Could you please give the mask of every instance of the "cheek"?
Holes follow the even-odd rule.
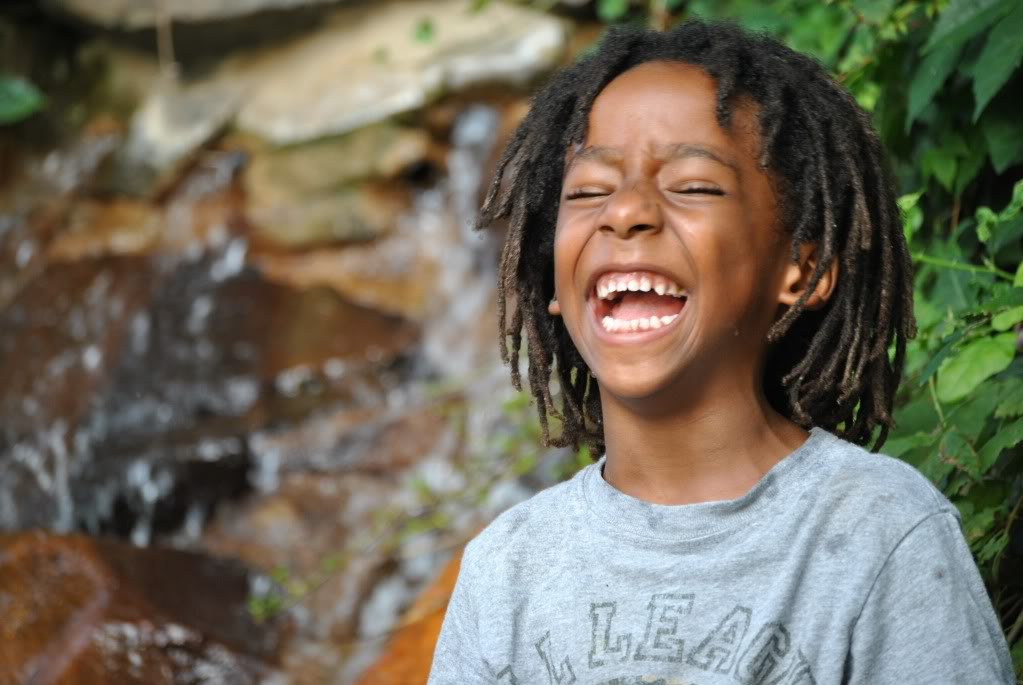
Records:
[[[557,289],[570,287],[577,262],[584,247],[586,236],[560,213],[555,230],[553,250],[555,285]]]

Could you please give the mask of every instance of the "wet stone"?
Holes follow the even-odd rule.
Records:
[[[0,630],[0,683],[57,682],[68,685],[89,685],[100,682],[149,685],[195,682],[243,684],[264,682],[278,674],[278,651],[288,626],[280,620],[255,624],[244,606],[253,577],[241,564],[195,553],[161,548],[137,549],[121,542],[40,533],[0,534],[0,606],[4,607]]]
[[[245,266],[245,243],[235,238],[214,254],[185,261],[165,257],[85,261],[63,266],[23,289],[20,299],[0,313],[4,357],[21,363],[4,365],[0,403],[6,414],[0,435],[0,465],[7,475],[0,486],[0,525],[11,528],[39,525],[116,532],[143,544],[152,538],[152,525],[167,530],[183,524],[190,510],[211,511],[218,500],[236,496],[248,488],[249,456],[248,435],[271,422],[297,421],[323,405],[356,406],[379,404],[408,371],[407,355],[418,334],[416,328],[404,320],[353,305],[326,288],[298,290],[268,282]]]
[[[392,494],[395,486],[384,479],[352,473],[342,474],[295,473],[283,476],[274,491],[222,508],[203,536],[202,547],[215,554],[236,557],[259,569],[285,568],[290,578],[314,583],[315,590],[290,613],[295,622],[295,638],[281,655],[285,668],[297,684],[334,682],[341,670],[352,666],[350,656],[361,646],[358,636],[358,613],[380,578],[388,572],[387,552],[375,533],[375,513]],[[324,564],[336,558],[337,568],[324,574]]]

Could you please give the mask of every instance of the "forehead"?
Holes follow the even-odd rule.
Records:
[[[666,145],[689,144],[706,146],[736,158],[755,156],[757,133],[753,125],[752,106],[735,107],[729,131],[722,129],[717,120],[717,83],[701,68],[683,63],[658,61],[641,64],[617,76],[598,94],[589,113],[586,146],[605,146],[620,149],[624,154],[631,150],[654,150]]]

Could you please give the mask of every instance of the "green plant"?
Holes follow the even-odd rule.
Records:
[[[883,451],[919,467],[959,509],[967,538],[1005,626],[1017,672],[1023,679],[1023,584],[1017,579],[1023,566],[1023,511],[1023,216],[1023,119],[1017,115],[1023,105],[1023,5],[1016,0],[778,0],[769,4],[751,0],[691,0],[681,8],[670,8],[669,24],[692,14],[734,20],[748,28],[770,32],[796,49],[811,54],[826,65],[872,115],[904,192],[900,205],[916,271],[914,299],[920,333],[908,348],[906,376],[897,399],[896,427]],[[600,16],[611,22],[635,17],[636,4],[605,2]],[[644,17],[652,27],[666,24],[650,6]]]
[[[0,125],[16,123],[27,118],[45,106],[46,100],[40,91],[31,83],[23,78],[7,75],[0,75]]]

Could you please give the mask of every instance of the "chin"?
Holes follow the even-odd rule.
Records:
[[[608,395],[625,402],[635,402],[655,400],[672,391],[671,378],[665,376],[663,372],[659,373],[644,372],[640,370],[624,368],[617,368],[613,370],[604,370],[595,373],[601,391],[602,397]]]

